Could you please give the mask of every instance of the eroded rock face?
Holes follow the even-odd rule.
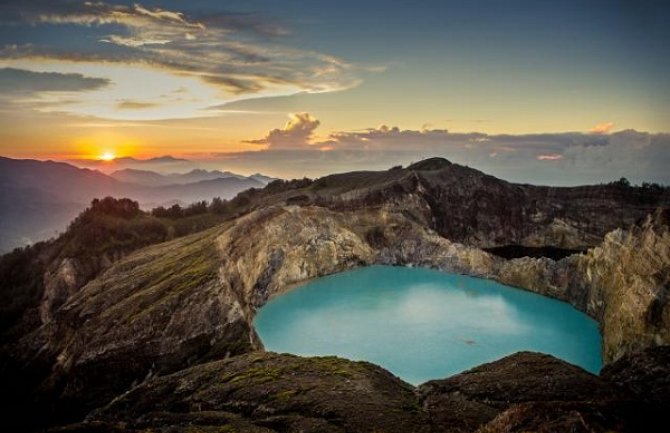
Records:
[[[72,296],[88,282],[115,263],[128,253],[121,251],[116,252],[95,257],[88,257],[82,260],[67,257],[59,260],[51,265],[43,275],[44,292],[38,308],[41,323],[46,323],[52,320],[54,313]]]
[[[222,281],[234,291],[240,293],[251,306],[256,307],[264,304],[270,296],[298,282],[373,262],[374,250],[354,230],[364,216],[349,222],[345,220],[356,216],[331,212],[323,208],[289,206],[268,208],[250,214],[235,221],[230,228],[217,238],[217,247],[225,254],[222,260],[220,274]]]
[[[577,254],[556,262],[548,259],[532,259],[528,258],[499,262],[494,278],[504,283],[528,289],[556,298],[568,301],[600,322],[603,336],[603,355],[606,362],[614,361],[624,355],[655,345],[665,345],[670,343],[670,249],[670,232],[666,225],[660,224],[657,215],[656,219],[651,217],[640,227],[634,227],[627,231],[618,229],[608,234],[600,245],[584,254]]]

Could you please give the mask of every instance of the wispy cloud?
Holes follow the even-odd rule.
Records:
[[[88,1],[79,3],[52,1],[48,7],[43,2],[41,6],[45,9],[35,8],[25,8],[24,18],[33,23],[97,25],[116,24],[137,28],[159,24],[176,26],[181,28],[204,29],[204,24],[187,19],[183,13],[175,11],[165,10],[160,8],[148,9],[137,3],[131,6],[119,5],[114,5],[102,2],[92,2]]]
[[[256,14],[219,13],[191,18],[181,11],[147,7],[140,4],[122,5],[100,2],[83,2],[37,1],[27,6],[23,1],[11,0],[0,4],[0,21],[26,23],[36,26],[47,24],[80,26],[99,34],[98,43],[113,46],[117,49],[94,49],[90,47],[64,50],[50,45],[7,45],[0,53],[5,59],[36,58],[80,62],[106,62],[137,63],[164,69],[174,73],[194,76],[219,87],[225,93],[236,95],[282,90],[288,93],[297,91],[320,92],[349,88],[359,83],[358,66],[337,57],[284,45],[279,41],[289,30]]]
[[[81,91],[96,90],[109,85],[110,81],[108,79],[95,77],[88,77],[78,73],[37,72],[14,68],[0,68],[0,93],[5,96],[9,94],[27,94],[39,92],[76,92]]]
[[[151,108],[160,104],[153,102],[143,101],[127,100],[123,100],[116,104],[117,109],[124,110],[134,110]]]
[[[537,156],[536,159],[540,161],[557,161],[563,159],[563,155],[557,153],[553,153],[551,154],[542,154]]]

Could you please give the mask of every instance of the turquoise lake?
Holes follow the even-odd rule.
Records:
[[[322,277],[274,298],[258,311],[254,324],[266,350],[307,356],[320,355],[335,355],[354,360],[365,360],[378,364],[410,383],[417,384],[433,379],[443,378],[518,351],[527,350],[548,353],[595,373],[602,367],[601,340],[597,322],[565,303],[488,280],[420,268],[371,266]]]

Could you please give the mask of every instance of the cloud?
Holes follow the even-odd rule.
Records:
[[[320,121],[315,118],[308,113],[295,113],[289,115],[290,120],[280,129],[273,129],[263,139],[249,140],[245,142],[255,144],[267,144],[269,149],[297,149],[309,147],[314,130],[320,125]]]
[[[96,90],[109,85],[110,81],[104,78],[88,77],[78,73],[37,72],[14,68],[0,68],[0,91],[3,95],[12,94],[30,94],[42,92],[78,92],[83,91]]]
[[[461,133],[440,129],[428,129],[414,130],[385,125],[360,131],[335,131],[324,140],[314,140],[314,133],[320,122],[308,113],[293,116],[283,128],[271,130],[263,139],[248,142],[269,145],[264,150],[208,155],[220,167],[245,172],[261,171],[280,177],[322,176],[329,173],[356,170],[385,169],[398,164],[404,165],[430,156],[440,156],[514,182],[556,185],[572,185],[608,182],[624,176],[634,182],[650,181],[670,184],[670,134],[655,134],[630,130],[619,131],[606,135],[574,132],[513,135],[509,134]]]
[[[278,40],[290,31],[256,14],[220,13],[192,17],[180,11],[148,7],[138,4],[122,5],[103,2],[35,1],[27,8],[24,1],[12,0],[0,3],[0,21],[33,26],[48,25],[71,25],[79,27],[90,34],[87,39],[109,46],[96,49],[95,42],[81,44],[74,50],[71,45],[64,49],[51,45],[8,45],[0,51],[0,57],[7,59],[34,59],[76,62],[112,62],[147,65],[177,74],[193,76],[218,87],[227,95],[260,94],[265,91],[275,94],[288,94],[301,91],[322,92],[351,88],[359,83],[358,72],[369,69],[357,66],[337,57],[313,51],[281,45]]]
[[[611,130],[612,130],[614,126],[614,122],[604,122],[596,124],[593,128],[592,127],[589,131],[590,133],[595,134],[609,134]]]
[[[542,154],[537,156],[536,159],[540,161],[557,161],[563,159],[563,155],[557,153],[553,153],[551,154]]]
[[[159,8],[149,9],[136,2],[133,6],[119,5],[114,5],[103,2],[65,2],[53,1],[48,4],[39,1],[30,8],[25,8],[21,14],[22,18],[32,24],[46,23],[51,24],[61,24],[96,25],[117,24],[129,27],[138,28],[160,24],[196,29],[203,29],[204,25],[199,22],[190,20],[181,12],[166,10]],[[8,1],[10,5],[17,2]]]
[[[172,42],[168,39],[141,39],[129,37],[125,37],[117,35],[111,35],[106,38],[100,39],[101,42],[106,42],[114,44],[119,45],[135,48],[144,46],[149,45],[164,45]]]
[[[202,75],[201,78],[208,83],[214,84],[225,89],[235,95],[239,95],[251,93],[256,93],[261,91],[264,89],[264,85],[254,78],[239,78],[217,75]]]
[[[116,108],[120,110],[134,110],[152,108],[157,106],[160,104],[153,102],[140,101],[128,100],[124,100],[117,103]]]

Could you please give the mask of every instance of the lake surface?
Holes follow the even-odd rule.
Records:
[[[366,360],[382,366],[410,383],[418,384],[431,379],[443,378],[518,351],[527,350],[548,353],[596,373],[602,366],[600,333],[596,322],[566,303],[483,279],[418,268],[371,266],[319,278],[271,300],[259,310],[255,320],[255,326],[267,350],[302,355],[335,355],[355,360]]]

